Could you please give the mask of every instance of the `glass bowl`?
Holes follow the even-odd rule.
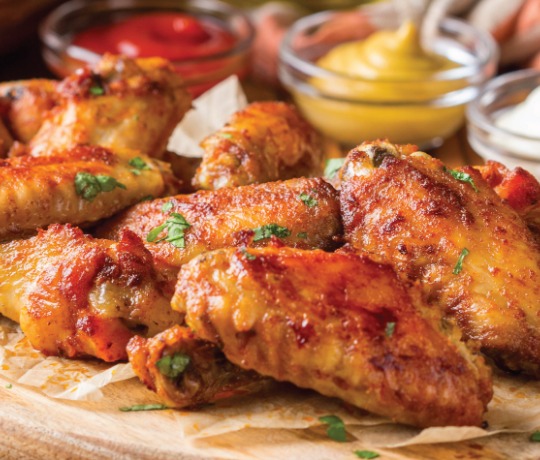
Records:
[[[524,101],[534,89],[540,87],[540,71],[529,69],[503,74],[487,83],[476,99],[471,102],[467,108],[467,133],[469,144],[483,159],[497,161],[511,168],[521,166],[540,179],[540,125],[537,124],[536,137],[517,134],[497,125],[496,120],[505,112],[513,108]]]
[[[52,11],[40,26],[40,35],[43,46],[43,57],[50,69],[60,77],[64,77],[84,65],[98,61],[100,55],[86,48],[73,44],[74,38],[82,32],[92,27],[116,23],[130,17],[152,13],[181,13],[194,17],[203,24],[210,24],[232,34],[235,42],[229,49],[200,57],[193,57],[171,61],[185,81],[188,88],[195,97],[229,76],[235,74],[242,78],[248,74],[249,54],[254,35],[254,29],[248,17],[240,10],[220,1],[212,0],[71,0]]]
[[[337,12],[324,12],[302,18],[294,24],[285,37],[280,52],[279,77],[306,118],[324,134],[338,141],[345,147],[356,145],[365,140],[386,138],[395,143],[410,143],[426,149],[438,146],[460,128],[464,121],[465,105],[475,97],[481,84],[491,77],[496,70],[498,56],[496,44],[490,36],[457,19],[446,18],[441,22],[436,40],[432,44],[432,51],[455,62],[459,65],[449,70],[440,71],[418,80],[374,79],[360,78],[327,70],[317,65],[317,60],[336,46],[356,35],[362,39],[362,31],[343,31],[339,36],[348,38],[319,42],[313,39],[316,33],[336,16]]]

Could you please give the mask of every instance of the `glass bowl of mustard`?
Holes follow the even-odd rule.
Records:
[[[540,179],[540,71],[532,69],[526,69],[503,74],[491,80],[484,86],[479,94],[467,107],[467,135],[469,143],[473,150],[484,159],[497,161],[510,168],[522,167]]]
[[[97,62],[103,53],[123,54],[133,58],[158,56],[170,60],[184,80],[188,89],[193,96],[197,96],[228,76],[235,74],[242,78],[248,75],[249,67],[249,57],[255,32],[252,23],[243,11],[219,0],[70,0],[52,11],[42,23],[40,29],[44,60],[52,71],[60,77],[65,77],[84,65]]]
[[[418,31],[412,22],[405,22],[396,30],[378,30],[373,27],[369,30],[342,30],[334,38],[319,40],[325,25],[336,19],[337,12],[324,12],[305,17],[294,23],[284,39],[280,52],[279,78],[307,119],[324,134],[348,147],[373,139],[385,138],[395,143],[415,144],[424,149],[440,146],[445,139],[453,135],[463,124],[466,104],[475,97],[480,86],[496,72],[498,55],[496,45],[491,36],[458,19],[446,18],[440,23],[437,34],[428,51],[421,47]]]

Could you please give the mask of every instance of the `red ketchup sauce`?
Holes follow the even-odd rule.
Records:
[[[73,44],[99,54],[106,53],[123,54],[132,58],[158,56],[171,60],[185,80],[195,97],[228,75],[226,70],[232,66],[231,59],[239,59],[229,56],[198,61],[192,61],[195,59],[209,57],[232,50],[236,43],[236,37],[222,26],[210,20],[180,13],[167,12],[163,13],[151,13],[133,16],[113,23],[95,26],[81,32],[74,37]]]

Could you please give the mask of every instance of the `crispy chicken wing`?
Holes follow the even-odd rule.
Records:
[[[37,236],[0,245],[0,313],[20,323],[23,331],[33,346],[47,355],[58,355],[74,358],[93,356],[109,362],[127,359],[126,344],[136,333],[152,336],[180,322],[183,316],[171,310],[169,298],[163,295],[154,270],[151,256],[137,237],[129,232],[124,233],[119,242],[95,239],[70,226],[53,225],[46,231],[40,231]]]
[[[266,380],[253,371],[247,371],[230,363],[215,344],[198,339],[190,329],[182,326],[173,327],[149,339],[138,336],[131,339],[127,348],[129,359],[136,374],[147,387],[158,394],[167,406],[176,408],[191,407],[225,398],[254,392],[264,387]]]
[[[100,147],[90,146],[79,146],[56,156],[38,157],[26,156],[0,160],[0,241],[35,232],[37,228],[44,227],[51,223],[63,223],[82,224],[108,217],[148,196],[160,196],[173,190],[174,180],[167,165],[140,154],[136,151],[122,150],[111,151]]]
[[[208,191],[202,191],[189,195],[182,195],[141,203],[124,212],[99,229],[97,235],[116,240],[123,229],[129,229],[145,240],[153,229],[174,220],[174,213],[183,216],[189,226],[185,231],[184,245],[175,245],[165,241],[146,244],[163,273],[169,271],[169,278],[174,284],[179,267],[199,254],[214,249],[233,246],[259,246],[267,244],[277,237],[286,245],[307,249],[312,248],[330,249],[335,247],[334,237],[341,233],[338,193],[321,178],[300,178],[285,181]],[[168,236],[165,228],[159,237]]]
[[[215,189],[288,179],[303,176],[322,176],[323,151],[321,138],[315,131],[301,116],[293,106],[280,102],[254,102],[246,108],[234,114],[227,125],[221,130],[205,139],[201,145],[205,151],[202,162],[198,169],[194,179],[195,188]]]
[[[58,85],[59,103],[47,117],[39,130],[29,143],[30,153],[34,156],[50,155],[60,150],[68,150],[77,145],[82,144],[98,145],[115,149],[135,149],[147,156],[162,157],[170,134],[190,106],[191,100],[180,78],[168,61],[158,58],[143,58],[135,60],[120,56],[105,55],[93,70],[87,68],[68,77]]]
[[[480,424],[491,394],[490,372],[480,357],[476,357],[457,340],[453,341],[420,315],[407,291],[390,268],[353,254],[280,248],[252,248],[245,251],[231,248],[203,254],[182,267],[172,306],[186,315],[186,322],[200,338],[218,344],[231,362],[247,369],[342,399],[357,406],[391,418],[396,421],[419,426]]]
[[[448,169],[439,161],[422,152],[408,153],[389,143],[379,142],[363,144],[350,152],[341,172],[341,207],[346,240],[354,247],[392,265],[404,281],[420,284],[425,303],[456,319],[470,345],[477,345],[505,368],[540,376],[540,253],[535,239],[519,215],[498,196],[475,169],[467,166],[454,171]]]

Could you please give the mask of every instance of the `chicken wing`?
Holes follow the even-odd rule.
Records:
[[[363,144],[350,152],[341,172],[341,208],[346,240],[354,247],[393,266],[404,281],[421,285],[424,301],[434,309],[439,309],[456,320],[470,345],[479,346],[504,368],[540,376],[540,253],[535,239],[519,215],[501,199],[471,166],[449,171],[440,161],[422,152],[408,153],[389,143],[379,142]]]
[[[231,248],[205,253],[182,267],[172,305],[178,311],[186,314],[186,322],[199,338],[218,344],[232,363],[274,378],[316,390],[325,395],[338,397],[354,405],[391,418],[396,421],[419,426],[480,424],[491,394],[490,373],[482,358],[474,356],[458,339],[452,340],[420,315],[407,291],[390,268],[353,254],[268,247],[243,250]]]
[[[112,151],[100,147],[90,146],[79,146],[56,156],[36,157],[24,156],[0,160],[0,241],[28,234],[34,234],[37,228],[44,227],[51,223],[65,223],[80,224],[92,222],[108,217],[148,196],[160,196],[174,190],[174,181],[168,165],[142,155],[135,151],[122,150]]]
[[[225,187],[232,187],[287,179],[304,176],[321,176],[323,163],[322,140],[312,127],[305,121],[294,107],[285,103],[272,101],[253,103],[243,110],[235,113],[224,128],[204,140],[201,145],[205,151],[202,162],[197,171],[193,182],[196,188],[213,190]]]
[[[191,101],[181,79],[168,61],[158,58],[143,58],[135,60],[120,56],[105,55],[93,70],[87,68],[68,77],[58,85],[59,103],[46,118],[39,130],[28,144],[32,156],[55,155],[57,151],[68,150],[77,145],[97,145],[114,149],[137,149],[143,154],[159,158],[163,155],[170,135],[176,125],[190,107]]]
[[[202,191],[189,195],[178,195],[174,197],[140,203],[116,217],[99,229],[97,233],[100,237],[116,240],[123,229],[129,229],[146,241],[154,229],[164,225],[169,227],[159,234],[164,238],[174,225],[175,215],[180,215],[185,221],[185,236],[180,244],[166,241],[146,243],[162,273],[167,273],[173,288],[179,267],[197,255],[213,249],[234,246],[257,246],[266,245],[277,237],[284,244],[305,249],[312,248],[330,249],[336,246],[334,239],[341,231],[337,191],[320,178],[298,178],[285,181],[208,191]]]
[[[157,393],[167,406],[176,408],[191,407],[230,397],[254,392],[264,387],[267,379],[252,371],[246,371],[227,361],[222,352],[212,343],[198,339],[187,327],[175,326],[149,339],[138,336],[131,339],[127,347],[129,358],[135,372],[146,386]]]
[[[182,315],[171,310],[169,298],[163,295],[153,267],[151,256],[136,236],[126,231],[118,243],[104,240],[98,240],[83,234],[81,230],[70,226],[53,225],[46,231],[40,231],[36,237],[0,244],[0,313],[17,322],[33,346],[47,355],[58,355],[74,358],[93,356],[108,362],[127,359],[126,347],[128,340],[137,333],[152,336],[182,321]]]

